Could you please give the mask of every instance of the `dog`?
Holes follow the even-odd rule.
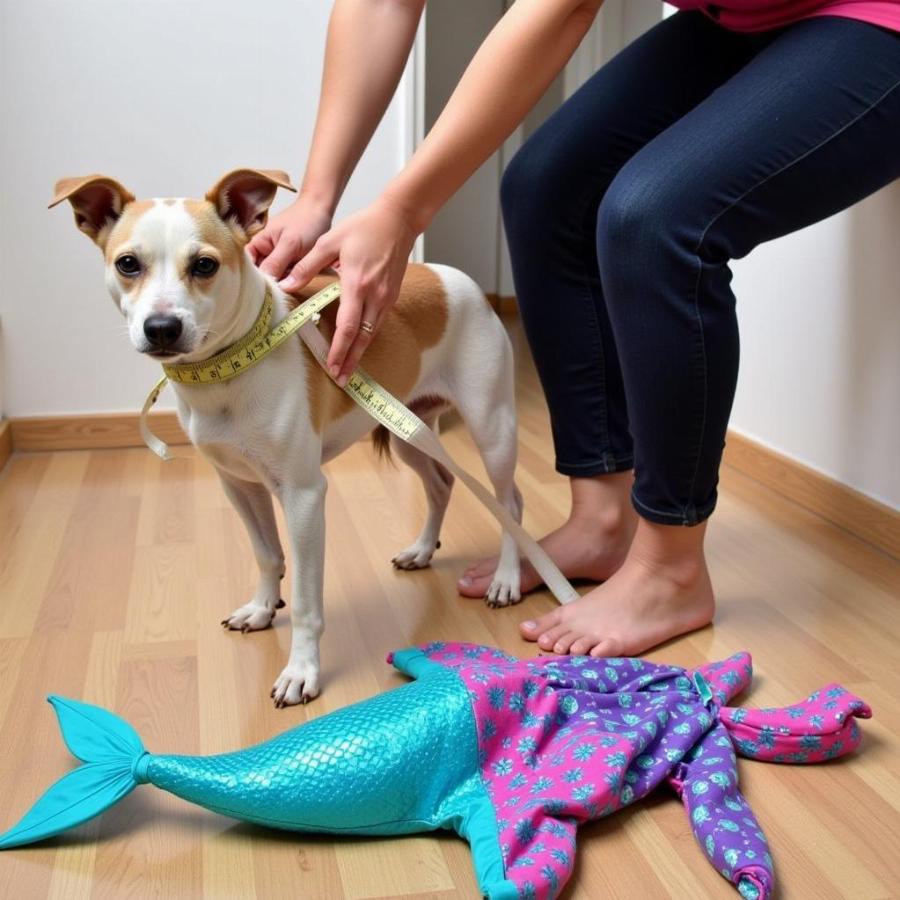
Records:
[[[293,562],[290,607],[292,637],[289,657],[270,694],[278,708],[308,701],[320,692],[319,640],[324,628],[323,606],[325,463],[373,430],[376,445],[393,453],[421,477],[427,499],[427,518],[418,539],[392,559],[399,570],[427,567],[436,549],[454,478],[447,469],[388,433],[331,380],[297,335],[236,378],[217,384],[174,384],[180,421],[193,446],[215,466],[227,496],[245,524],[259,568],[257,593],[222,622],[228,629],[245,632],[269,628],[280,606],[280,582],[286,570],[271,497],[276,497],[284,510]],[[73,206],[76,224],[104,253],[107,288],[127,322],[128,337],[137,351],[165,364],[204,361],[240,340],[255,324],[269,290],[274,303],[273,325],[330,280],[320,276],[297,297],[288,296],[256,268],[245,249],[251,237],[264,227],[278,187],[294,190],[285,172],[239,168],[222,177],[202,199],[138,199],[118,182],[101,174],[58,181],[51,207],[66,200]],[[433,428],[442,412],[455,407],[470,431],[500,503],[520,522],[523,503],[514,480],[517,450],[512,350],[507,334],[474,280],[447,265],[409,265],[396,305],[386,315],[364,356],[364,368]],[[520,600],[520,560],[513,538],[504,532],[498,566],[485,598],[490,606],[503,606]],[[334,332],[334,304],[324,311],[319,326],[329,339]]]

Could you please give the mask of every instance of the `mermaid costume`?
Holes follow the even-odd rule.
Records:
[[[131,726],[107,710],[51,695],[66,745],[83,763],[52,786],[15,827],[0,836],[0,850],[36,842],[91,819],[146,782],[221,814],[275,828],[340,835],[400,835],[439,829],[453,830],[469,842],[481,892],[493,900],[557,897],[572,873],[578,826],[631,805],[665,782],[681,797],[703,855],[748,900],[770,899],[774,888],[773,861],[763,832],[738,787],[736,755],[782,763],[813,763],[850,753],[861,741],[857,718],[871,717],[871,707],[839,685],[830,684],[791,707],[753,710],[724,705],[748,686],[753,672],[747,652],[690,670],[634,658],[546,657],[522,660],[486,646],[439,642],[394,652],[388,660],[412,682],[292,729],[256,746],[215,756],[151,755]]]

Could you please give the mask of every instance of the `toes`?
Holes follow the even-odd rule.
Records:
[[[485,597],[492,583],[492,571],[487,574],[476,577],[471,577],[464,575],[457,583],[458,593],[462,596],[473,598]]]
[[[220,621],[223,628],[243,633],[267,629],[272,623],[275,616],[275,610],[264,606],[251,605],[239,608],[227,618]]]
[[[280,709],[288,705],[293,705],[300,701],[297,699],[291,699],[292,691],[292,679],[280,678],[276,682],[272,694],[275,707]],[[296,691],[293,696],[297,696]]]
[[[486,604],[492,608],[503,607],[517,603],[521,600],[521,596],[519,592],[511,583],[501,580],[496,580],[491,582],[484,596]]]
[[[598,645],[598,638],[595,636],[581,636],[574,641],[569,648],[568,653],[573,656],[579,656],[588,655],[594,646]]]
[[[491,579],[495,575],[499,560],[495,558],[490,560],[480,561],[474,564],[467,569],[457,583],[457,589],[459,594],[466,597],[479,597],[484,596]],[[520,596],[542,585],[542,580],[528,563],[522,563],[519,579],[519,592]]]
[[[457,588],[460,595],[473,598],[486,597],[493,586],[492,584],[499,562],[499,557],[492,557],[476,561],[467,568],[457,583]]]
[[[568,627],[564,625],[558,625],[545,631],[539,636],[538,641],[539,646],[543,649],[549,651],[553,650],[555,644],[561,637],[569,631]]]
[[[564,655],[568,654],[571,646],[579,637],[579,633],[572,631],[567,631],[555,640],[552,648],[554,653],[560,655]]]
[[[302,691],[302,684],[292,679],[289,683],[283,699],[283,705],[295,705],[299,704]]]
[[[617,649],[617,641],[607,638],[596,642],[590,651],[590,656],[597,658],[615,657],[620,655]]]
[[[476,578],[482,578],[493,574],[497,567],[498,563],[498,557],[478,560],[471,564],[465,571],[463,577]]]
[[[391,561],[395,569],[406,570],[413,570],[427,567],[429,566],[436,547],[426,546],[416,544],[395,555]]]
[[[296,667],[292,666],[285,669],[276,680],[270,694],[276,708],[282,708],[307,702],[319,695],[318,672],[312,667]]]
[[[545,631],[559,624],[559,611],[554,611],[536,620],[526,620],[520,623],[520,631],[522,635],[526,640],[535,641]]]

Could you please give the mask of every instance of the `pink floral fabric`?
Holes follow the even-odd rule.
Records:
[[[724,707],[719,712],[719,718],[728,730],[740,754],[754,759],[783,763],[814,763],[828,760],[855,750],[861,739],[861,731],[855,718],[870,718],[872,714],[870,706],[838,684],[832,683],[810,695],[807,699],[797,704],[783,708],[745,709]]]
[[[666,781],[685,804],[696,837],[712,865],[748,900],[770,898],[774,884],[773,866],[765,836],[738,787],[735,751],[754,758],[788,762],[814,762],[846,753],[859,743],[859,731],[854,718],[872,715],[868,705],[836,685],[829,685],[799,704],[782,710],[745,710],[723,706],[751,683],[752,663],[747,653],[691,670],[631,658],[549,657],[521,660],[493,648],[467,644],[436,642],[420,649],[428,658],[455,671],[469,690],[478,733],[481,776],[495,809],[506,875],[524,900],[556,898],[570,876],[575,858],[577,826],[635,802]]]

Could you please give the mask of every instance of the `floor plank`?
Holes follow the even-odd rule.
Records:
[[[132,721],[152,750],[211,754],[241,747],[403,682],[383,661],[389,649],[442,637],[490,643],[526,656],[535,649],[518,641],[517,622],[554,606],[550,595],[537,592],[518,608],[494,611],[456,595],[454,581],[467,560],[495,552],[499,535],[491,518],[460,485],[451,502],[441,548],[430,569],[414,573],[393,571],[389,558],[416,536],[426,505],[412,473],[377,461],[363,443],[328,466],[326,591],[327,627],[323,643],[325,693],[309,707],[275,711],[267,695],[290,646],[287,617],[281,614],[273,630],[250,635],[223,632],[218,621],[253,592],[254,561],[239,521],[228,505],[212,468],[188,448],[176,448],[177,461],[164,465],[143,449],[16,454],[0,475],[0,829],[14,821],[41,790],[72,765],[43,697],[54,691],[108,706]],[[788,704],[830,680],[839,680],[873,704],[876,718],[864,724],[864,747],[852,758],[809,769],[741,763],[742,784],[772,843],[783,898],[897,897],[900,874],[900,698],[900,564],[726,466],[719,508],[709,528],[708,552],[719,606],[715,624],[647,655],[687,666],[749,648],[758,674],[747,702],[754,705]],[[158,791],[138,790],[109,813],[66,838],[0,855],[0,882],[17,885],[17,896],[64,898],[445,898],[477,895],[468,848],[450,834],[392,840],[334,840],[267,831],[200,811]],[[649,802],[584,829],[569,898],[725,898],[737,895],[705,862],[678,801],[662,792]],[[539,535],[565,516],[569,489],[553,471],[548,422],[535,374],[520,352],[517,379],[520,401],[520,484],[526,499],[526,526]],[[458,418],[443,421],[445,444],[464,465],[484,472]]]

